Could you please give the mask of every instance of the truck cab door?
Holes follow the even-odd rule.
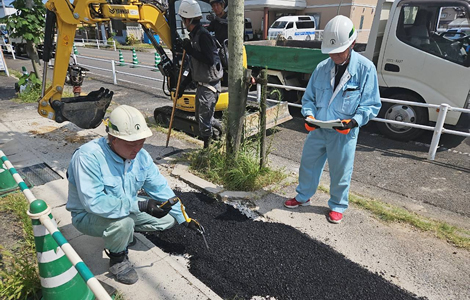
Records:
[[[439,105],[445,103],[451,106],[462,108],[466,102],[470,87],[470,53],[465,52],[465,47],[469,42],[469,36],[456,42],[446,38],[443,34],[451,22],[462,18],[469,23],[469,15],[468,2],[460,1],[425,1],[421,2],[405,0],[406,1],[396,1],[391,11],[380,53],[377,68],[380,86],[412,91],[421,96],[426,103]],[[447,124],[455,125],[461,113],[450,112],[446,120]],[[429,109],[429,121],[436,121],[437,113],[435,109]]]

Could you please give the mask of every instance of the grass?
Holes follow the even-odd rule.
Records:
[[[17,93],[15,98],[11,99],[13,101],[19,103],[36,103],[41,98],[41,94],[42,90],[41,86],[35,86],[31,88],[24,91],[20,93]],[[72,97],[74,96],[72,90],[71,92],[71,87],[65,87],[62,96],[64,98]],[[21,72],[14,70],[10,70],[10,74],[17,78],[19,78],[23,75]],[[47,86],[49,86],[53,83],[47,81]]]
[[[370,212],[380,220],[387,223],[400,223],[409,225],[423,232],[427,232],[432,234],[436,237],[450,243],[459,248],[470,250],[470,231],[450,225],[447,223],[422,216],[399,207],[370,198],[349,193],[349,201],[357,206]],[[318,189],[326,193],[330,193],[328,189],[322,186]]]
[[[0,212],[10,214],[16,217],[22,227],[23,234],[22,238],[17,245],[8,249],[4,246],[0,246],[0,253],[3,258],[2,264],[0,267],[0,299],[40,299],[40,285],[34,239],[31,220],[27,215],[28,203],[22,193],[16,192],[0,198]]]
[[[245,142],[241,147],[237,157],[226,157],[225,144],[221,141],[217,141],[208,148],[192,152],[188,154],[187,159],[190,163],[191,170],[206,179],[216,184],[224,186],[226,189],[238,191],[254,191],[281,181],[288,176],[281,170],[274,170],[268,167],[260,168],[259,163],[259,154],[257,146],[257,140],[249,142]]]

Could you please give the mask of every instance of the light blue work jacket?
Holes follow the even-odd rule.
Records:
[[[381,106],[380,96],[378,90],[377,72],[372,62],[353,50],[351,56],[349,64],[336,89],[334,91],[335,75],[335,65],[331,57],[318,64],[311,77],[308,84],[302,100],[302,108],[301,112],[304,117],[312,116],[321,121],[327,121],[339,119],[341,120],[354,118],[360,127],[368,123],[369,120],[377,116]]]
[[[141,149],[134,160],[124,160],[110,149],[105,136],[82,145],[74,154],[68,168],[69,193],[66,208],[74,214],[81,213],[85,211],[105,218],[114,219],[126,217],[131,213],[139,212],[138,201],[143,199],[137,197],[138,190],[143,189],[153,199],[164,202],[175,195],[149,154],[145,149]],[[170,212],[178,223],[183,223],[185,219],[182,213],[180,204],[175,204]]]

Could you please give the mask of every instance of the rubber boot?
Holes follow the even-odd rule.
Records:
[[[208,148],[211,142],[211,137],[209,136],[205,137],[203,137],[204,145],[203,149],[204,147],[204,149]]]
[[[117,281],[124,284],[129,284],[127,285],[133,284],[138,281],[138,275],[128,259],[127,253],[128,253],[127,249],[124,251],[117,253],[110,252],[105,249],[105,253],[107,254],[110,259],[109,268],[109,272],[114,275]]]

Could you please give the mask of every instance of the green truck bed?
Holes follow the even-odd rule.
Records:
[[[315,41],[301,41],[287,40],[283,41],[269,40],[263,40],[259,41],[245,42],[245,46],[247,58],[247,63],[249,68],[257,67],[272,70],[287,71],[311,74],[319,62],[329,57],[327,54],[322,54],[320,48],[321,42]]]

